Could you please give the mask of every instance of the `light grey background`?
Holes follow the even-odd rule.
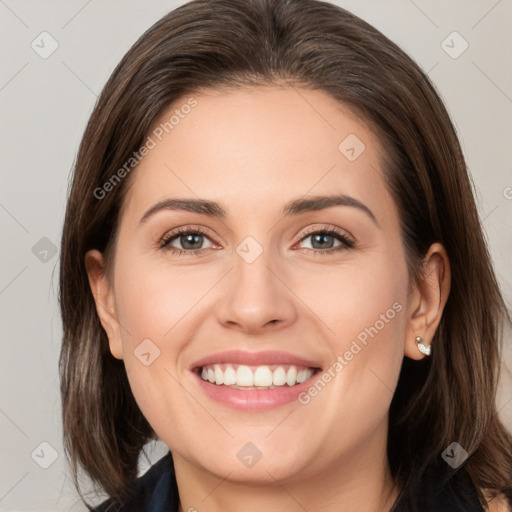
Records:
[[[0,297],[2,353],[0,371],[0,511],[83,511],[68,477],[62,449],[57,365],[61,333],[57,300],[58,254],[51,253],[59,244],[69,176],[83,131],[98,94],[115,66],[134,41],[161,16],[183,2],[156,0],[143,2],[135,0],[0,0],[0,70],[1,154],[0,222],[1,236]],[[500,282],[508,303],[512,304],[512,152],[512,0],[392,0],[345,0],[336,2],[370,22],[409,53],[433,79],[455,122],[477,190],[477,201]],[[512,429],[512,377],[504,365],[498,407],[508,426]],[[40,33],[47,31],[58,44],[57,50],[45,60],[30,46],[34,40],[39,52],[50,50],[51,40]],[[142,472],[167,449],[157,442],[148,462],[140,464]],[[512,335],[507,331],[504,359],[512,369]],[[467,41],[469,47],[457,57]]]

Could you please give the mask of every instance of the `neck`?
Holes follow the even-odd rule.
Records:
[[[227,512],[243,510],[247,512],[275,511],[304,512],[304,510],[314,510],[320,512],[385,512],[390,511],[400,492],[395,486],[392,479],[386,452],[387,424],[371,440],[367,439],[349,454],[330,464],[314,475],[308,475],[307,479],[291,478],[279,482],[273,478],[266,484],[248,484],[218,477],[191,464],[177,454],[173,454],[174,463],[180,499],[179,512],[197,512],[206,509],[210,512]]]

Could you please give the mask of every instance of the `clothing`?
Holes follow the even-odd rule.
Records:
[[[122,507],[116,508],[110,499],[106,501],[91,512],[178,512],[179,498],[171,452],[156,462],[145,474],[137,479],[131,492],[132,499]],[[445,486],[437,498],[433,510],[437,512],[485,512],[476,497],[475,487],[470,487],[470,492],[464,491],[466,502],[462,507],[461,502],[461,488],[467,488],[469,481],[465,473],[459,471],[455,480]],[[402,505],[395,510],[407,510],[407,506]],[[470,501],[469,508],[466,500]]]
[[[123,507],[116,507],[110,499],[104,502],[98,507],[92,510],[95,512],[178,512],[179,497],[171,453],[170,452],[159,460],[143,475],[137,479],[130,493],[132,497]]]

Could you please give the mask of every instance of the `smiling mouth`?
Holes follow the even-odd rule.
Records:
[[[196,370],[202,380],[211,384],[228,388],[242,390],[267,390],[290,387],[298,385],[308,380],[321,369],[294,365],[266,365],[252,366],[222,363],[224,364],[214,364],[198,367]]]

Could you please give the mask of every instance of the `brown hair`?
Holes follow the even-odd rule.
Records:
[[[475,205],[473,190],[457,135],[445,107],[430,80],[400,48],[363,20],[332,4],[314,0],[194,0],[174,10],[145,32],[123,58],[104,87],[89,121],[80,146],[70,190],[61,245],[60,300],[64,331],[60,363],[64,442],[77,488],[79,466],[111,496],[120,496],[134,483],[140,451],[155,434],[133,399],[123,363],[113,357],[97,315],[84,264],[84,254],[93,247],[108,254],[115,239],[117,222],[129,179],[122,180],[100,199],[95,194],[142,145],[155,122],[175,100],[204,89],[285,83],[326,92],[359,114],[376,132],[386,152],[383,168],[387,185],[399,208],[403,241],[412,278],[420,278],[420,262],[432,242],[442,242],[450,259],[452,279],[450,296],[433,342],[433,357],[417,362],[405,358],[390,412],[388,454],[392,472],[402,491],[394,510],[426,511],[425,497],[434,493],[458,471],[466,472],[485,504],[481,490],[504,494],[512,505],[512,438],[498,417],[495,403],[504,320],[511,321],[497,283]],[[455,471],[441,458],[442,451],[455,440],[470,454],[464,464]]]

